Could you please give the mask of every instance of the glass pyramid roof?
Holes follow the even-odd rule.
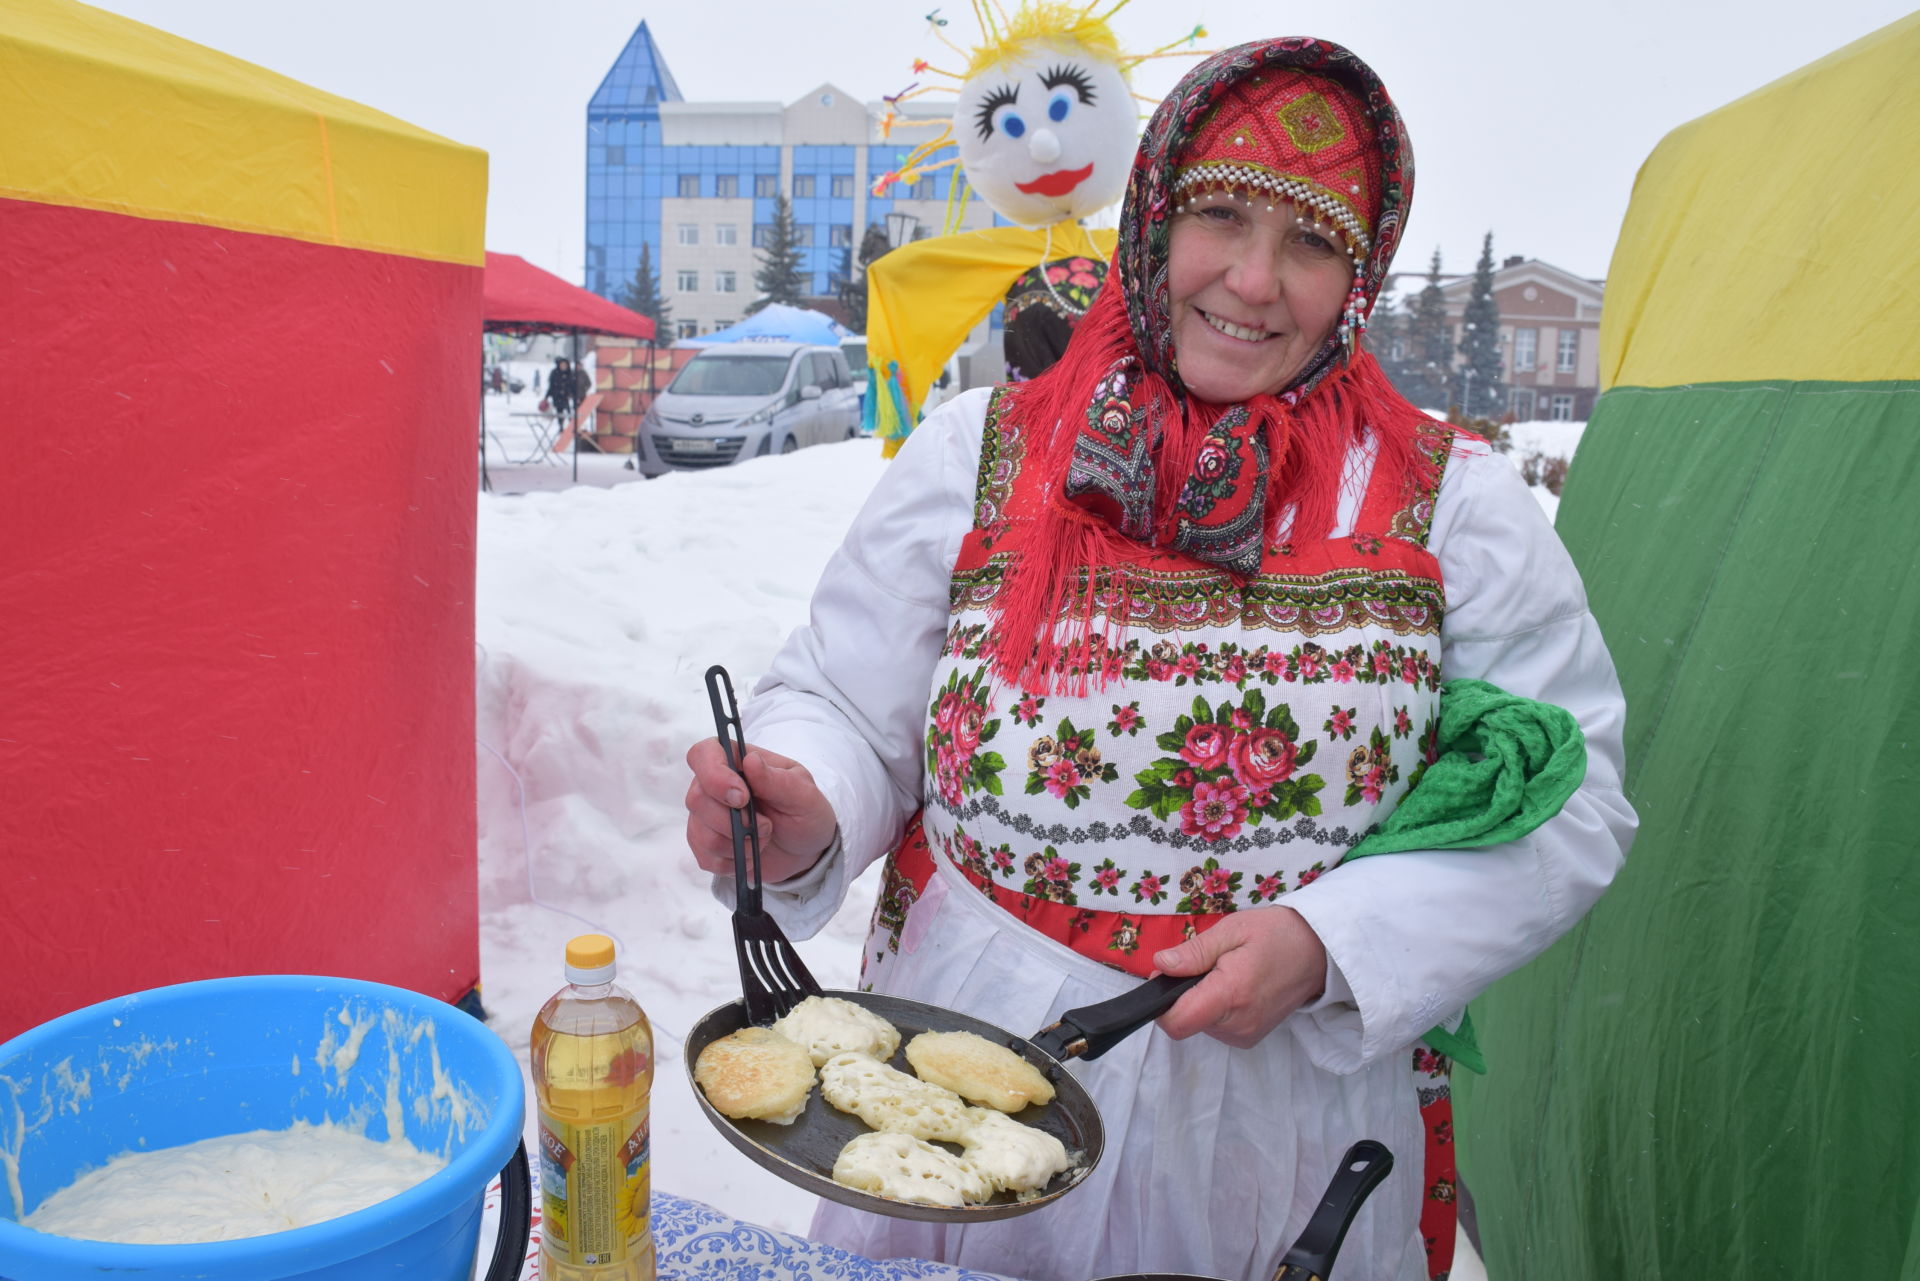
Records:
[[[652,38],[647,24],[643,19],[590,100],[589,112],[649,107],[661,102],[684,101],[683,96]]]

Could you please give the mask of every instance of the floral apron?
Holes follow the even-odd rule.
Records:
[[[1257,577],[1242,581],[1200,561],[1148,548],[1113,572],[1128,576],[1133,615],[1118,647],[1097,639],[1073,653],[1073,667],[1094,677],[1084,695],[1015,695],[992,679],[989,613],[1007,558],[1029,530],[1042,479],[1023,470],[1023,438],[997,393],[987,411],[973,527],[965,537],[952,576],[952,620],[928,705],[925,805],[888,861],[862,968],[863,987],[884,989],[909,910],[944,865],[1001,910],[1079,955],[1144,978],[1154,955],[1235,912],[1272,904],[1324,873],[1388,814],[1434,756],[1443,590],[1437,560],[1427,548],[1434,492],[1405,503],[1404,477],[1367,474],[1371,459],[1355,457],[1347,479],[1367,485],[1350,533],[1318,542],[1270,543]],[[1418,1043],[1409,1049],[1409,1085],[1426,1140],[1422,1230],[1431,1278],[1448,1275],[1454,1246],[1454,1169],[1447,1059]],[[1439,423],[1422,446],[1443,464],[1450,437]]]

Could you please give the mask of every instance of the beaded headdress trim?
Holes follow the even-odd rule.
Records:
[[[1250,192],[1264,194],[1269,200],[1283,200],[1310,209],[1343,233],[1347,240],[1350,254],[1357,263],[1364,261],[1372,245],[1363,220],[1351,206],[1316,182],[1296,176],[1283,174],[1253,163],[1204,162],[1182,170],[1174,183],[1177,212],[1195,195],[1214,192]]]

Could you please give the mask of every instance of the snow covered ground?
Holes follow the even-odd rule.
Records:
[[[757,1167],[722,1143],[693,1099],[678,1039],[704,1012],[738,996],[727,907],[715,901],[684,847],[685,749],[713,730],[702,677],[709,664],[724,663],[742,694],[757,679],[786,632],[803,621],[813,582],[884,466],[877,441],[856,440],[643,483],[616,455],[582,455],[581,484],[570,484],[571,467],[493,462],[494,492],[480,498],[478,549],[478,767],[483,995],[494,1027],[525,1063],[529,1028],[541,1004],[560,984],[565,939],[592,927],[619,941],[621,979],[653,1017],[659,1046],[654,1101],[655,1184],[754,1223],[804,1232],[814,1199]],[[853,987],[873,889],[857,888],[824,935],[798,946],[815,974],[827,987]],[[485,398],[497,444],[518,455],[528,442],[508,414],[538,400],[530,393]],[[1580,424],[1525,424],[1530,448],[1572,451]],[[1462,1281],[1479,1277],[1477,1261],[1466,1257],[1454,1275]]]

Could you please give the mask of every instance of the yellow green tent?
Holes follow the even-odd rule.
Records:
[[[1462,1169],[1478,1205],[1491,1276],[1569,1280],[1920,1276],[1920,690],[1914,655],[1920,588],[1911,569],[1920,521],[1920,15],[1905,19],[1671,133],[1643,166],[1611,268],[1602,327],[1603,391],[1570,474],[1558,526],[1581,567],[1628,696],[1628,789],[1644,823],[1624,874],[1586,923],[1535,965],[1497,986],[1475,1010],[1493,1075],[1460,1089]]]

